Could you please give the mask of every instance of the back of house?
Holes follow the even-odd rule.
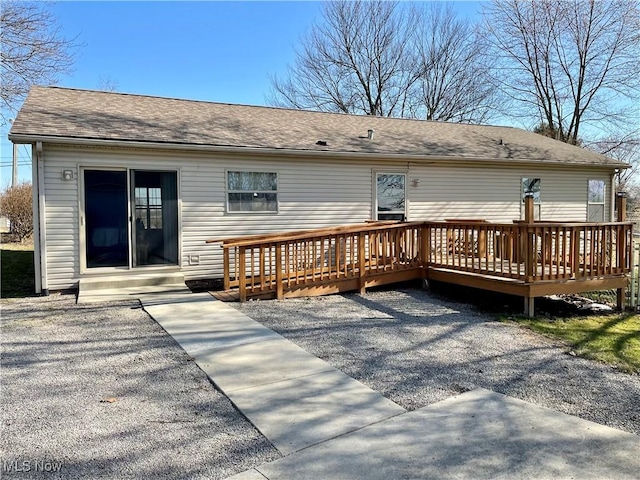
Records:
[[[614,174],[626,165],[590,151],[516,128],[457,124],[238,105],[52,87],[33,87],[8,135],[13,142],[33,145],[33,166],[36,278],[37,293],[76,287],[81,278],[178,273],[188,279],[221,277],[223,267],[221,247],[204,242],[208,239],[271,233],[383,220],[416,221],[454,219],[476,219],[508,223],[523,218],[523,194],[530,191],[534,194],[536,219],[557,221],[600,222],[613,220]]]

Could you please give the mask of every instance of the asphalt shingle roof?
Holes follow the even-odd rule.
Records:
[[[55,137],[67,139],[108,140],[122,142],[148,142],[152,144],[174,144],[322,152],[420,156],[426,159],[457,159],[604,165],[614,168],[626,165],[596,153],[517,128],[389,118],[218,103],[55,87],[36,87],[32,88],[10,131],[10,137],[16,141],[41,137]],[[366,133],[371,129],[376,132],[370,141]]]

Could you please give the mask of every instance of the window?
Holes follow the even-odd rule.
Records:
[[[377,197],[376,208],[377,220],[392,220],[405,221],[405,194],[406,174],[386,174],[378,173],[376,179],[376,199]]]
[[[522,178],[522,204],[524,207],[524,200],[527,193],[532,193],[534,200],[534,220],[540,220],[541,216],[541,178]],[[524,208],[523,206],[522,211],[522,217],[524,217]]]
[[[144,229],[162,229],[162,197],[160,188],[144,187],[135,187],[135,200],[136,222],[141,222]]]
[[[602,180],[588,180],[588,190],[587,213],[587,222],[604,222],[605,206],[605,182]]]
[[[277,173],[229,171],[227,177],[228,212],[277,212]]]

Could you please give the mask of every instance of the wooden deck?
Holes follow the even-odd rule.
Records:
[[[515,222],[511,224],[495,224],[477,220],[450,220],[443,222],[373,223],[291,232],[285,234],[244,237],[208,241],[222,243],[224,264],[224,291],[211,293],[217,298],[227,301],[244,301],[250,298],[282,298],[323,295],[354,290],[363,292],[369,287],[415,279],[435,280],[522,296],[525,300],[526,314],[533,315],[533,298],[549,294],[574,293],[592,290],[618,289],[619,306],[623,307],[624,293],[631,267],[632,227],[631,222],[592,223]]]

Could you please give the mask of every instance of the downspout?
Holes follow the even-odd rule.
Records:
[[[46,223],[45,200],[44,169],[43,147],[41,142],[37,141],[35,146],[36,160],[36,171],[34,174],[37,178],[37,201],[39,232],[38,238],[40,274],[40,292],[36,291],[36,293],[41,293],[44,295],[49,295],[47,275],[47,260],[46,237]]]

